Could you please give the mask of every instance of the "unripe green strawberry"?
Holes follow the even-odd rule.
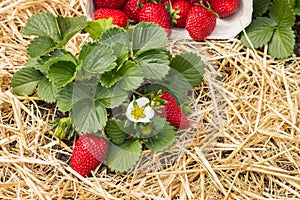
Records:
[[[218,14],[220,18],[224,18],[229,16],[235,12],[239,6],[239,0],[210,0],[210,5],[212,10]]]
[[[105,18],[105,19],[112,18],[112,23],[116,25],[121,27],[125,27],[127,24],[128,17],[127,16],[123,11],[114,9],[106,8],[101,8],[97,10],[96,10],[94,14],[94,19],[96,20],[100,19]]]
[[[124,4],[126,0],[93,0],[97,8],[107,8],[118,9],[122,8],[122,7]]]
[[[212,33],[215,28],[216,24],[216,17],[214,13],[206,8],[199,5],[193,5],[188,13],[186,21],[186,28],[191,38],[195,40],[202,40],[204,39]]]
[[[142,7],[139,13],[139,21],[142,22],[153,22],[159,25],[165,29],[169,37],[171,34],[172,27],[171,24],[171,20],[168,11],[164,6],[164,5],[158,3],[146,2]]]
[[[89,175],[90,174],[92,170],[96,169],[102,162],[105,158],[108,151],[108,145],[107,141],[103,138],[90,134],[85,134],[81,136],[80,136],[78,140],[76,141],[71,158],[70,163],[71,167],[77,172],[84,177]]]
[[[162,91],[161,97],[157,96],[155,101],[160,100],[167,101],[167,102],[164,106],[161,112],[157,113],[162,117],[165,117],[167,121],[177,129],[184,129],[189,127],[190,126],[189,121],[177,103],[176,99],[169,93],[164,91]]]

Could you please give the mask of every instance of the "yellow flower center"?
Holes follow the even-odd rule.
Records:
[[[144,113],[144,108],[136,107],[135,106],[131,113],[135,120],[137,120],[141,118],[145,118],[146,116]]]

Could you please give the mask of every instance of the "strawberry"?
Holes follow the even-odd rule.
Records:
[[[206,8],[199,5],[193,5],[188,13],[186,21],[186,28],[190,36],[195,40],[202,40],[204,39],[212,33],[216,25],[216,17],[214,13]]]
[[[154,99],[154,101],[160,101],[162,100],[167,102],[164,106],[161,112],[156,113],[162,117],[165,117],[167,121],[177,129],[184,129],[189,127],[189,122],[187,118],[177,103],[176,99],[169,93],[165,91],[162,91],[162,93],[160,96],[157,92],[156,95],[157,95]]]
[[[171,2],[172,5],[174,3],[179,0],[160,0],[160,3],[166,5],[167,5]]]
[[[206,4],[210,1],[209,0],[190,0],[190,1],[192,5],[199,4],[200,4],[201,1],[202,1],[203,6],[204,5],[208,5]]]
[[[218,14],[220,18],[224,18],[229,16],[235,12],[239,6],[239,0],[210,0],[210,5],[212,10]]]
[[[144,4],[145,2],[145,0],[128,0],[123,9],[124,13],[128,15],[129,20],[132,20],[137,23],[139,20],[139,10],[140,12],[139,4]]]
[[[173,13],[174,12],[176,13],[175,22],[175,26],[178,27],[185,27],[186,17],[187,19],[187,14],[191,7],[191,3],[189,1],[185,0],[179,0],[172,4]]]
[[[158,3],[146,2],[142,7],[139,13],[139,21],[142,22],[153,22],[159,25],[165,29],[169,37],[171,35],[171,31],[172,27],[171,24],[171,20],[168,12],[164,5]]]
[[[107,141],[103,138],[101,138],[91,134],[85,134],[81,136],[80,136],[78,140],[76,141],[71,158],[70,164],[72,168],[73,169],[81,175],[85,177],[89,175],[91,171],[95,169],[98,165],[99,166],[106,156],[106,155],[108,151],[108,145]]]
[[[117,9],[121,9],[124,4],[125,4],[126,0],[93,0],[95,4],[98,9],[101,8],[108,8]]]
[[[123,11],[114,9],[106,8],[101,8],[97,10],[96,10],[94,14],[94,19],[96,20],[104,18],[107,19],[111,17],[113,19],[112,23],[116,25],[121,27],[125,27],[127,24],[128,17],[127,16]]]

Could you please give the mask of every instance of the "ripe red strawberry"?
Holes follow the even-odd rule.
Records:
[[[146,2],[142,7],[139,13],[139,21],[142,22],[153,22],[159,25],[165,29],[169,37],[171,35],[171,31],[172,27],[171,24],[171,20],[168,12],[166,8],[162,4],[158,4],[150,2]]]
[[[170,1],[172,5],[174,3],[179,0],[160,0],[160,3],[166,5],[170,3]]]
[[[80,136],[78,140],[76,141],[74,149],[71,158],[70,164],[72,168],[73,169],[81,175],[85,177],[85,176],[89,175],[91,171],[98,167],[105,158],[108,151],[108,145],[107,141],[103,138],[101,138],[91,134],[85,134],[81,136]]]
[[[194,5],[196,4],[200,4],[200,1],[203,1],[201,2],[205,5],[207,5],[207,2],[209,2],[209,0],[190,0],[191,4]]]
[[[139,8],[139,4],[144,4],[145,2],[145,0],[128,0],[123,9],[124,13],[127,15],[129,20],[132,20],[137,23],[139,20],[139,13],[140,9]]]
[[[161,117],[165,117],[167,121],[177,129],[184,129],[189,127],[189,122],[187,118],[177,103],[176,99],[169,93],[164,91],[163,90],[161,97],[158,97],[158,99],[160,98],[163,100],[167,101],[162,110],[160,113],[158,113]]]
[[[104,18],[107,19],[111,17],[113,19],[112,23],[121,27],[125,27],[127,24],[128,17],[127,16],[123,11],[114,9],[106,8],[101,8],[97,10],[96,10],[94,14],[94,19],[96,20]]]
[[[190,36],[195,40],[202,40],[204,39],[212,33],[216,25],[216,17],[214,13],[206,8],[199,5],[196,5],[191,7],[190,11],[188,13],[186,23],[186,28]]]
[[[123,8],[121,7],[125,4],[126,0],[93,0],[97,8],[107,8],[118,9]]]
[[[235,12],[239,6],[239,0],[210,0],[210,5],[212,10],[218,14],[220,18],[224,18],[229,16]]]
[[[179,0],[172,4],[172,8],[176,14],[174,14],[180,18],[175,18],[175,26],[178,27],[185,27],[186,20],[188,12],[189,11],[191,7],[191,3],[189,1],[185,0]]]

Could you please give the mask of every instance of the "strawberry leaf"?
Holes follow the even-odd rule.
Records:
[[[246,28],[247,35],[250,41],[254,48],[257,48],[261,47],[266,44],[270,41],[273,35],[273,33],[277,25],[275,21],[269,18],[265,17],[259,17],[252,21],[252,23]],[[252,47],[251,46],[248,41],[244,34],[243,34],[241,38],[242,43],[246,46],[248,47]]]
[[[30,67],[26,67],[17,71],[14,75],[12,79],[12,86],[15,93],[19,95],[28,95],[32,94],[35,89],[42,79],[46,78],[45,77],[40,71]]]
[[[125,126],[124,125],[124,123],[122,121],[113,119],[110,119],[107,124],[104,130],[107,136],[114,144],[118,145],[123,144],[128,136],[128,135],[121,127]]]
[[[106,31],[105,31],[99,39],[100,42],[108,45],[112,47],[117,43],[124,44],[128,51],[129,49],[130,43],[130,39],[128,33],[123,28],[119,27],[115,27],[110,29]]]
[[[271,0],[263,0],[265,1],[259,0],[253,0],[253,9],[252,18],[255,18],[261,16],[265,13],[266,13],[271,3]]]
[[[131,38],[132,42],[132,49],[135,54],[135,56],[137,56],[142,53],[149,50],[156,49],[164,48],[167,43],[168,43],[168,39],[166,31],[161,27],[158,25],[154,23],[145,22],[141,22],[136,25],[132,32]]]
[[[107,87],[110,87],[116,83],[118,87],[124,90],[130,90],[138,88],[143,81],[144,80],[144,76],[143,74],[134,62],[130,61],[128,61],[124,63],[124,64],[120,69],[116,69],[103,75],[100,80],[103,85]]]
[[[295,36],[293,31],[291,27],[278,27],[274,33],[274,34],[270,43],[269,53],[274,56],[278,58],[285,58],[291,55],[292,55],[294,47],[295,41]]]
[[[53,40],[52,38],[45,36],[40,36],[35,38],[34,38],[28,46],[27,50],[27,54],[32,58],[39,57],[48,53],[56,48],[56,44]]]
[[[170,62],[169,60],[169,56],[165,51],[161,50],[149,50],[139,55],[135,60],[141,70],[143,71],[144,75],[147,79],[151,79],[160,80],[164,78],[168,73],[170,68],[169,66]]]
[[[57,96],[56,95],[57,105],[58,109],[62,112],[66,112],[71,110],[72,106],[72,102],[73,88],[73,83],[71,83],[60,89],[59,90]]]
[[[81,16],[76,18],[72,17],[66,18],[59,16],[57,17],[57,21],[59,28],[61,36],[60,47],[64,46],[72,37],[86,27],[87,25],[86,17],[85,16]]]
[[[143,139],[143,140],[145,144],[151,151],[156,152],[164,151],[171,147],[176,141],[176,132],[173,126],[166,122],[164,125],[163,129],[157,134],[150,138]]]
[[[58,88],[51,82],[47,79],[45,77],[39,84],[37,89],[37,93],[39,97],[41,97],[42,100],[48,103],[54,103],[56,101],[56,97],[58,90]]]
[[[109,48],[109,46],[105,44],[99,43],[97,46],[93,47],[90,51],[85,57],[85,58],[82,63],[83,69],[91,73],[101,74],[107,71],[109,71],[116,67],[116,62],[115,62],[117,59],[115,55],[113,54],[113,50]]]
[[[114,108],[120,105],[126,100],[128,96],[127,92],[117,87],[108,88],[104,87],[99,84],[97,88],[96,95],[96,101],[101,104],[105,107],[108,108]]]
[[[186,80],[182,80],[179,82],[187,82],[192,86],[190,87],[195,87],[199,85],[202,80],[204,72],[205,72],[205,65],[201,58],[197,54],[189,52],[185,52],[177,55],[173,58],[170,65],[173,70],[170,73],[168,77],[169,81],[175,81],[177,82],[179,78],[183,78]]]
[[[110,147],[106,158],[107,164],[107,165],[111,171],[122,173],[128,171],[134,167],[140,158],[142,151],[142,146],[138,140],[130,140],[118,146],[113,144]]]
[[[77,67],[73,62],[65,61],[60,61],[55,63],[49,68],[48,75],[49,79],[58,87],[63,87],[74,80],[76,76]]]
[[[92,99],[88,98],[83,98],[85,99],[80,100],[73,104],[72,111],[72,117],[75,127],[75,128],[78,132],[85,133],[96,133],[101,130],[102,130],[105,125],[106,125],[107,119],[107,113],[106,109],[102,105],[97,103]]]
[[[280,26],[287,26],[291,27],[294,25],[295,21],[295,15],[294,11],[291,7],[289,3],[285,0],[274,0],[274,1],[270,8],[270,17]]]
[[[115,26],[112,23],[112,18],[108,18],[110,19],[102,19],[90,21],[89,20],[88,25],[84,30],[89,33],[91,38],[95,40],[99,38],[105,31]]]
[[[42,12],[34,15],[29,18],[26,23],[23,30],[23,34],[27,35],[44,36],[51,38],[57,43],[59,42],[61,38],[59,30],[57,24],[56,17],[52,14],[49,12]]]

